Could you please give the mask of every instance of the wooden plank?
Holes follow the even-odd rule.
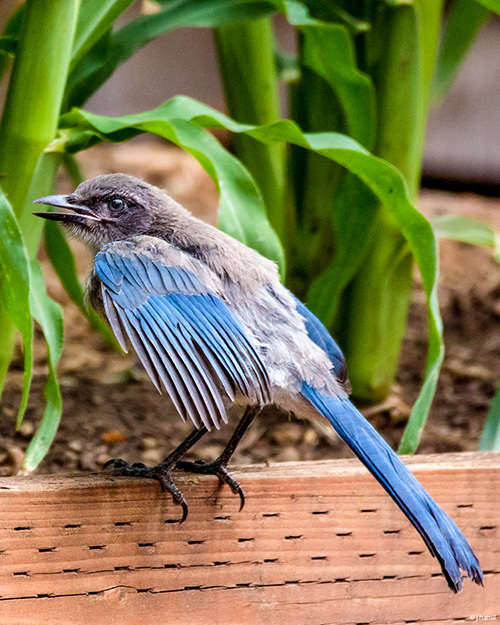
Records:
[[[374,479],[354,460],[294,463],[245,467],[233,472],[245,488],[248,503],[240,514],[237,499],[225,488],[219,492],[215,478],[179,475],[178,482],[189,503],[188,521],[179,526],[179,511],[154,481],[96,475],[0,478],[0,623],[50,625],[89,623],[113,625],[162,624],[313,625],[331,623],[417,623],[471,622],[471,617],[500,617],[500,454],[482,452],[413,457],[405,460],[429,492],[458,523],[478,555],[485,572],[484,589],[465,580],[463,593],[454,596],[448,589],[436,561],[428,553],[416,532]]]

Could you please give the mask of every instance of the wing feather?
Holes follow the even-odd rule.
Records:
[[[210,344],[214,346],[216,353],[221,361],[226,364],[228,372],[233,376],[241,393],[248,396],[251,392],[247,373],[242,366],[238,359],[238,354],[235,350],[233,343],[230,341],[224,340],[224,336],[210,330],[205,318],[199,318],[196,330],[195,334],[192,328],[186,328],[192,337],[204,337]],[[190,313],[195,314],[196,310],[194,308]],[[179,320],[182,321],[183,317],[179,314]],[[160,303],[166,306],[165,302]]]
[[[175,369],[179,375],[186,388],[188,396],[194,405],[194,410],[190,412],[190,416],[193,420],[193,414],[198,415],[205,426],[210,427],[207,412],[212,416],[209,404],[206,403],[199,382],[199,378],[191,373],[185,363],[174,349],[167,349],[171,347],[167,339],[159,332],[157,328],[148,321],[147,311],[143,310],[139,318],[136,317],[137,323],[140,327],[142,331],[156,350],[158,355],[167,366],[172,363]],[[171,355],[171,363],[168,362],[169,355]]]
[[[194,261],[189,257],[169,264],[154,250],[155,254],[136,249],[134,240],[109,244],[96,256],[95,273],[100,280],[105,313],[121,346],[126,350],[126,335],[159,392],[163,384],[183,419],[190,418],[196,427],[219,428],[221,421],[227,422],[225,396],[234,401],[236,390],[250,398],[255,398],[263,404],[270,401],[271,392],[268,375],[258,350],[226,303],[202,281],[198,274],[184,266]],[[176,251],[177,257],[183,253]]]
[[[183,406],[183,410],[180,416],[187,415],[192,420],[196,427],[201,427],[202,422],[198,414],[198,408],[194,401],[189,388],[182,376],[177,369],[171,358],[167,356],[150,340],[149,336],[141,331],[140,324],[134,314],[130,311],[123,311],[128,326],[127,331],[131,328],[149,358],[153,363],[156,372],[162,371],[167,383],[163,382],[168,392],[168,380],[169,378]]]
[[[210,409],[214,409],[214,424],[216,418],[226,419],[226,414],[225,407],[218,389],[210,373],[207,369],[203,360],[200,360],[199,354],[193,350],[192,345],[186,341],[180,331],[176,333],[172,328],[170,324],[167,324],[164,318],[157,314],[152,306],[148,313],[151,314],[159,328],[166,334],[174,350],[188,366],[191,374],[205,394],[204,399]],[[155,298],[150,298],[151,304]],[[177,329],[181,330],[182,326]]]
[[[123,333],[122,326],[119,320],[117,311],[112,299],[106,289],[102,290],[103,297],[103,301],[106,314],[112,329],[120,345],[126,354],[128,351],[127,345],[125,337]]]
[[[150,356],[150,350],[145,345],[143,339],[130,322],[125,314],[120,311],[120,317],[123,323],[126,332],[136,353],[155,386],[161,394],[161,388],[160,379],[157,368],[155,366]]]
[[[218,390],[213,381],[211,387],[208,381],[208,375],[203,364],[197,361],[196,357],[183,347],[181,343],[165,322],[151,311],[149,306],[145,306],[140,322],[152,342],[156,344],[161,353],[164,357],[170,354],[181,376],[186,382],[191,392],[205,426],[210,428],[210,422],[206,420],[206,413],[209,413],[211,423],[220,428],[220,417],[225,414],[225,408]]]
[[[164,362],[159,356],[153,345],[148,341],[146,337],[141,337],[136,333],[136,340],[140,342],[149,355],[150,360],[158,374],[164,386],[172,400],[182,419],[185,421],[187,416],[189,416],[186,407],[186,402],[182,399],[181,395],[183,391],[182,384],[176,383],[166,368]],[[132,332],[135,332],[134,327],[130,325]],[[157,387],[160,392],[161,394],[161,388]],[[129,323],[127,320],[125,323]]]

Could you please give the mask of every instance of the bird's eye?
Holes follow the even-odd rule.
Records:
[[[109,207],[114,211],[118,211],[124,208],[124,202],[122,199],[118,198],[114,198],[109,201]]]

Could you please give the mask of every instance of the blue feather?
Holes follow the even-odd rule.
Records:
[[[101,253],[96,256],[95,265],[95,269],[101,281],[109,288],[116,290],[120,288],[123,280],[123,275],[119,273],[111,262],[110,264],[107,254]]]
[[[189,311],[189,318],[196,317],[196,331],[201,333],[211,344],[215,344],[218,348],[218,354],[221,359],[230,363],[230,368],[242,393],[246,395],[250,395],[250,385],[258,388],[263,385],[265,393],[269,394],[269,382],[266,371],[261,366],[261,376],[253,365],[258,358],[253,347],[244,334],[239,324],[222,302],[212,295],[190,296],[179,294],[172,294],[169,298],[169,302],[173,304],[180,313]],[[251,357],[254,362],[249,362],[249,358],[242,358],[242,354]],[[267,396],[262,398],[264,404]]]
[[[325,351],[328,355],[333,366],[337,378],[342,382],[346,381],[347,375],[346,362],[341,350],[326,328],[316,316],[299,300],[294,297],[297,303],[296,309],[299,314],[304,318],[306,330],[310,339]]]
[[[334,397],[318,390],[304,382],[301,388],[302,395],[324,416],[329,420],[339,435],[385,489],[419,532],[430,551],[439,561],[448,584],[454,592],[458,592],[462,586],[461,568],[477,583],[482,584],[482,572],[477,559],[465,538],[457,526],[434,501],[387,443],[346,397]]]
[[[123,328],[128,335],[138,355],[158,389],[161,380],[182,416],[188,415],[198,427],[202,422],[209,430],[212,423],[217,427],[227,418],[221,392],[225,391],[232,401],[237,388],[244,396],[255,396],[263,404],[270,402],[270,383],[267,373],[258,353],[238,320],[222,300],[210,291],[196,274],[182,266],[167,265],[144,254],[134,254],[134,244],[120,241],[117,252],[113,251],[113,244],[108,245],[96,256],[95,271],[101,281],[106,313],[116,335],[124,346]],[[131,252],[124,255],[124,244]]]

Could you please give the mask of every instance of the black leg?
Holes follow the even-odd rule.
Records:
[[[248,406],[236,429],[230,439],[220,456],[214,461],[209,463],[201,460],[193,462],[179,460],[176,465],[176,468],[184,471],[197,473],[214,475],[218,477],[221,483],[227,484],[231,489],[233,493],[239,495],[240,499],[240,512],[245,504],[245,497],[244,492],[240,484],[231,476],[227,470],[227,466],[238,444],[260,410],[260,406]]]
[[[200,429],[196,429],[190,433],[182,443],[176,448],[159,464],[154,467],[148,467],[142,463],[135,463],[131,465],[121,459],[112,459],[108,461],[103,465],[103,469],[112,465],[114,475],[152,478],[159,481],[164,491],[169,491],[175,504],[182,506],[182,516],[179,523],[185,522],[188,512],[188,507],[185,499],[182,493],[175,484],[172,477],[171,472],[182,456],[208,431],[203,425]]]

